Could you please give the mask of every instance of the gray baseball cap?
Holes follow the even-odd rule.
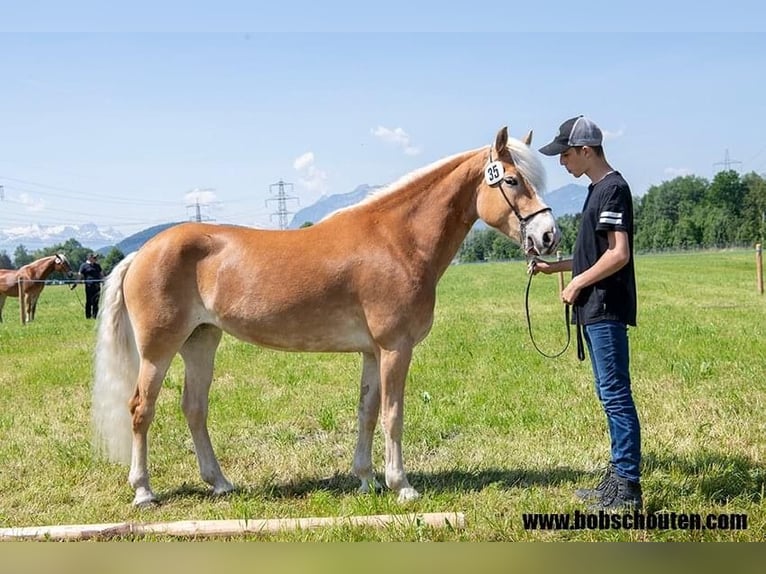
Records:
[[[559,127],[559,132],[552,142],[539,149],[542,154],[550,156],[561,154],[569,148],[577,146],[598,146],[602,145],[603,137],[601,129],[591,120],[581,115],[567,120]]]

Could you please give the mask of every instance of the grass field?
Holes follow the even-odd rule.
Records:
[[[530,346],[524,314],[525,268],[523,262],[451,266],[440,283],[433,331],[416,349],[406,389],[404,455],[410,480],[423,496],[419,501],[401,507],[392,492],[361,496],[349,471],[356,437],[356,409],[361,358],[356,355],[279,353],[250,346],[226,336],[220,347],[211,397],[210,430],[223,470],[239,489],[229,497],[211,498],[200,478],[180,405],[183,375],[179,358],[170,369],[150,434],[150,473],[162,505],[153,509],[133,509],[126,468],[94,458],[90,444],[89,412],[94,323],[84,319],[82,290],[49,285],[40,297],[35,324],[20,326],[17,299],[6,302],[0,343],[0,527],[98,523],[448,512],[465,512],[465,529],[431,529],[415,523],[382,528],[343,526],[259,536],[259,540],[315,541],[712,540],[763,540],[766,536],[766,365],[766,297],[756,293],[754,253],[739,251],[638,256],[639,327],[631,331],[633,385],[643,431],[645,513],[747,514],[746,530],[604,530],[537,531],[523,529],[522,513],[572,513],[586,509],[572,497],[573,489],[595,482],[609,455],[605,421],[593,390],[589,362],[579,363],[572,347],[561,359],[544,359]],[[555,352],[564,342],[565,330],[555,277],[538,276],[533,282],[531,308],[535,337],[543,348]],[[383,466],[382,434],[377,432],[373,454],[378,472]]]

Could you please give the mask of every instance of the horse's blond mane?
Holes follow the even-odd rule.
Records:
[[[356,204],[338,209],[325,216],[323,220],[341,212],[372,203],[405,187],[422,176],[437,170],[461,157],[472,155],[486,148],[477,148],[472,150],[460,152],[438,160],[404,175],[394,182],[377,189]],[[541,195],[545,190],[545,171],[542,163],[539,158],[530,147],[521,141],[513,138],[508,138],[507,148],[511,154],[515,166],[528,185],[537,193]]]
[[[401,177],[394,182],[386,186],[379,188],[356,205],[366,204],[375,201],[381,197],[395,192],[405,187],[422,176],[437,170],[460,157],[469,155],[474,153],[479,150],[471,150],[462,152],[440,159],[425,166],[417,169]]]

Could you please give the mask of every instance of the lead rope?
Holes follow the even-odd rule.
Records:
[[[566,342],[562,350],[554,354],[549,354],[540,349],[535,340],[533,335],[529,305],[529,296],[532,279],[534,274],[530,272],[526,288],[525,299],[525,307],[528,330],[531,342],[538,353],[547,358],[557,358],[562,355],[568,349],[571,340],[570,317],[570,304],[564,304],[564,314],[567,337]],[[581,361],[585,360],[584,347],[582,337],[581,326],[577,323],[576,328],[577,352],[577,359]]]

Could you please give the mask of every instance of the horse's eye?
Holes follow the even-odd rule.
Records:
[[[518,179],[515,177],[511,176],[504,178],[504,181],[508,184],[512,186],[514,186],[518,185]]]

